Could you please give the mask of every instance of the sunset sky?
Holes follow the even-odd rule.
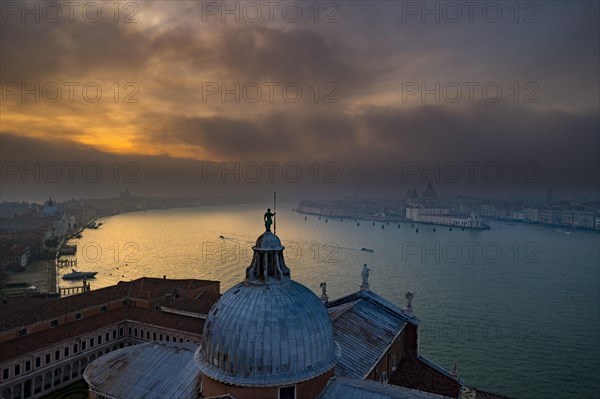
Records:
[[[495,163],[501,166],[505,176],[497,183],[438,180],[444,194],[543,196],[550,185],[560,197],[598,196],[599,164],[599,3],[595,1],[479,2],[472,10],[459,3],[370,1],[304,2],[258,2],[134,1],[118,3],[118,15],[113,2],[79,2],[71,12],[65,3],[26,2],[2,2],[0,81],[1,85],[0,137],[3,168],[1,200],[113,196],[126,186],[139,195],[171,195],[213,193],[251,193],[270,187],[294,195],[403,194],[409,186],[424,187],[420,179],[402,179],[405,164]],[[111,165],[135,163],[139,169],[137,184],[106,178],[98,185],[83,181],[50,183],[42,174],[40,182],[13,172],[12,166],[34,168],[36,162],[98,162],[109,177]],[[303,166],[302,185],[276,178],[274,183],[225,182],[213,177],[202,180],[203,162],[242,163],[295,162]],[[334,163],[337,184],[316,182],[310,167]],[[536,182],[528,185],[513,175],[515,164],[526,169],[536,164]]]

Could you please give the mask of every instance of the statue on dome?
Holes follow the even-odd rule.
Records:
[[[266,231],[271,231],[271,226],[273,223],[273,216],[275,216],[276,212],[272,213],[271,212],[270,208],[268,208],[266,213],[264,215],[264,219]]]

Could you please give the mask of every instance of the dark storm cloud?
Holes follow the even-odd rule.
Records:
[[[21,104],[17,101],[3,105],[3,161],[72,159],[128,162],[139,162],[145,178],[136,188],[146,193],[176,193],[223,188],[197,184],[202,161],[331,161],[340,165],[340,187],[362,192],[377,183],[382,191],[397,187],[402,162],[445,162],[494,161],[506,166],[514,162],[537,162],[545,184],[563,184],[577,191],[594,191],[598,183],[598,2],[546,2],[541,4],[538,24],[514,24],[509,17],[500,23],[422,23],[417,19],[404,24],[399,13],[401,2],[343,2],[338,24],[208,24],[198,22],[199,2],[144,2],[139,24],[114,24],[109,17],[95,24],[77,23],[1,24],[1,81],[101,80],[138,82],[140,104]],[[536,82],[540,89],[538,104],[472,103],[429,105],[400,102],[402,82],[442,82],[501,82],[509,98],[511,82]],[[249,103],[223,102],[219,96],[202,103],[202,82],[302,82],[306,101],[312,94],[306,87],[313,82],[337,82],[340,103],[305,102],[289,104],[284,101]],[[118,192],[118,185],[81,185],[85,193]],[[108,153],[108,149],[135,153],[131,156]],[[77,187],[66,185],[65,189],[76,194]],[[68,140],[94,144],[94,148]],[[24,186],[12,185],[18,193]],[[456,185],[457,195],[464,188]],[[40,137],[26,139],[17,135]]]
[[[276,158],[315,159],[337,157],[346,152],[356,150],[357,130],[351,118],[338,112],[312,112],[300,114],[274,112],[255,119],[248,118],[243,120],[226,117],[172,117],[156,115],[147,117],[163,122],[159,133],[149,133],[155,139],[157,145],[168,143],[181,143],[202,148],[219,158],[251,160],[269,153]]]

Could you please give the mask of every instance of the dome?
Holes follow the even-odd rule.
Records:
[[[196,353],[196,361],[205,376],[223,383],[249,387],[281,386],[311,379],[326,372],[335,366],[336,354],[332,323],[325,306],[311,290],[290,278],[290,274],[283,257],[283,247],[278,237],[267,230],[257,240],[251,265],[246,269],[246,279],[225,292],[209,313],[205,322],[200,347]]]
[[[428,182],[427,186],[425,190],[422,195],[422,198],[437,198],[437,193],[435,189],[433,189],[431,182]]]
[[[262,386],[291,384],[310,379],[326,372],[335,365],[335,347],[332,324],[326,308],[314,293],[306,287],[292,280],[278,284],[260,285],[241,283],[228,290],[213,307],[209,313],[205,324],[201,346],[197,352],[196,358],[202,373],[215,380],[230,384],[246,386]]]
[[[274,234],[267,230],[266,232],[259,236],[253,249],[256,249],[266,251],[282,251],[284,248],[281,243],[280,239]]]

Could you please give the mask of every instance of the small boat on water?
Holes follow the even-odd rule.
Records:
[[[63,279],[68,280],[76,280],[80,279],[91,278],[95,276],[98,272],[83,272],[77,271],[74,269],[71,270],[73,271],[62,276]]]
[[[222,235],[220,235],[219,237],[220,239],[224,239],[226,238]]]
[[[373,253],[374,251],[373,249],[365,248],[364,247],[360,249],[363,251]]]

